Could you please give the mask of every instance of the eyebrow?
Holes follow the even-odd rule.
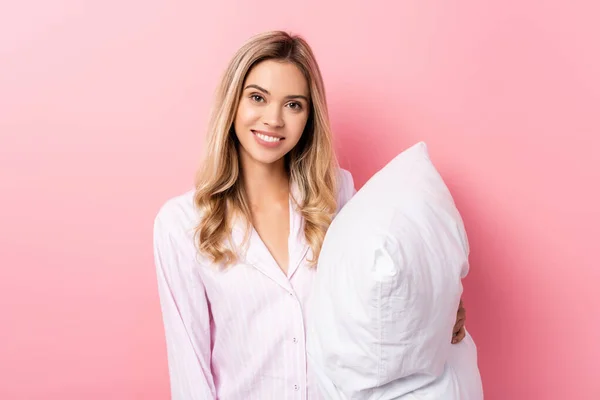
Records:
[[[245,87],[244,90],[246,90],[250,88],[253,88],[258,90],[268,95],[270,95],[269,91],[255,84],[250,84]],[[308,96],[300,95],[289,95],[284,98],[286,99],[303,99],[308,103],[309,101],[307,97]]]

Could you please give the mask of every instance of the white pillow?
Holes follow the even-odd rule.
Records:
[[[463,222],[450,193],[429,157],[426,145],[421,142],[404,151],[371,178],[340,211],[327,232],[320,255],[315,283],[309,307],[307,348],[310,365],[326,399],[411,399],[478,400],[483,398],[475,344],[469,334],[460,344],[451,345],[452,331],[462,291],[461,279],[468,273],[469,246]]]

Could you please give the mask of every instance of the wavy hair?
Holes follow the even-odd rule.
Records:
[[[300,193],[297,206],[304,220],[304,236],[314,255],[309,261],[314,267],[318,258],[325,235],[337,208],[337,163],[333,146],[324,86],[320,70],[310,46],[301,36],[294,36],[282,31],[273,31],[259,34],[250,38],[235,54],[227,67],[216,92],[216,97],[209,121],[204,160],[196,175],[194,202],[201,214],[200,222],[195,229],[195,239],[199,251],[215,263],[230,265],[238,261],[237,250],[232,245],[231,234],[235,216],[242,216],[247,223],[247,228],[251,228],[251,212],[242,180],[238,143],[233,127],[234,120],[246,77],[254,65],[266,60],[290,61],[299,68],[307,80],[310,93],[310,113],[303,133],[299,142],[285,157],[285,164],[291,182],[295,183]]]

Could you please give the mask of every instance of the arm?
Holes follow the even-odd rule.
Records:
[[[193,259],[189,261],[182,254],[167,226],[161,220],[159,215],[155,221],[154,230],[154,255],[158,284],[159,297],[164,325],[172,400],[201,400],[216,399],[216,393],[211,372],[211,348],[209,307],[204,287],[198,279],[190,273]]]

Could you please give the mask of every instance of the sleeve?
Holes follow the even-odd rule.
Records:
[[[348,171],[344,169],[339,169],[338,177],[339,181],[338,190],[338,213],[354,195],[357,192],[355,188],[352,174]]]
[[[203,400],[216,399],[216,392],[211,371],[211,347],[209,306],[204,287],[200,279],[192,274],[192,261],[181,252],[167,226],[160,218],[160,214],[155,218],[153,240],[154,254],[160,303],[165,333],[169,374],[172,400]]]

